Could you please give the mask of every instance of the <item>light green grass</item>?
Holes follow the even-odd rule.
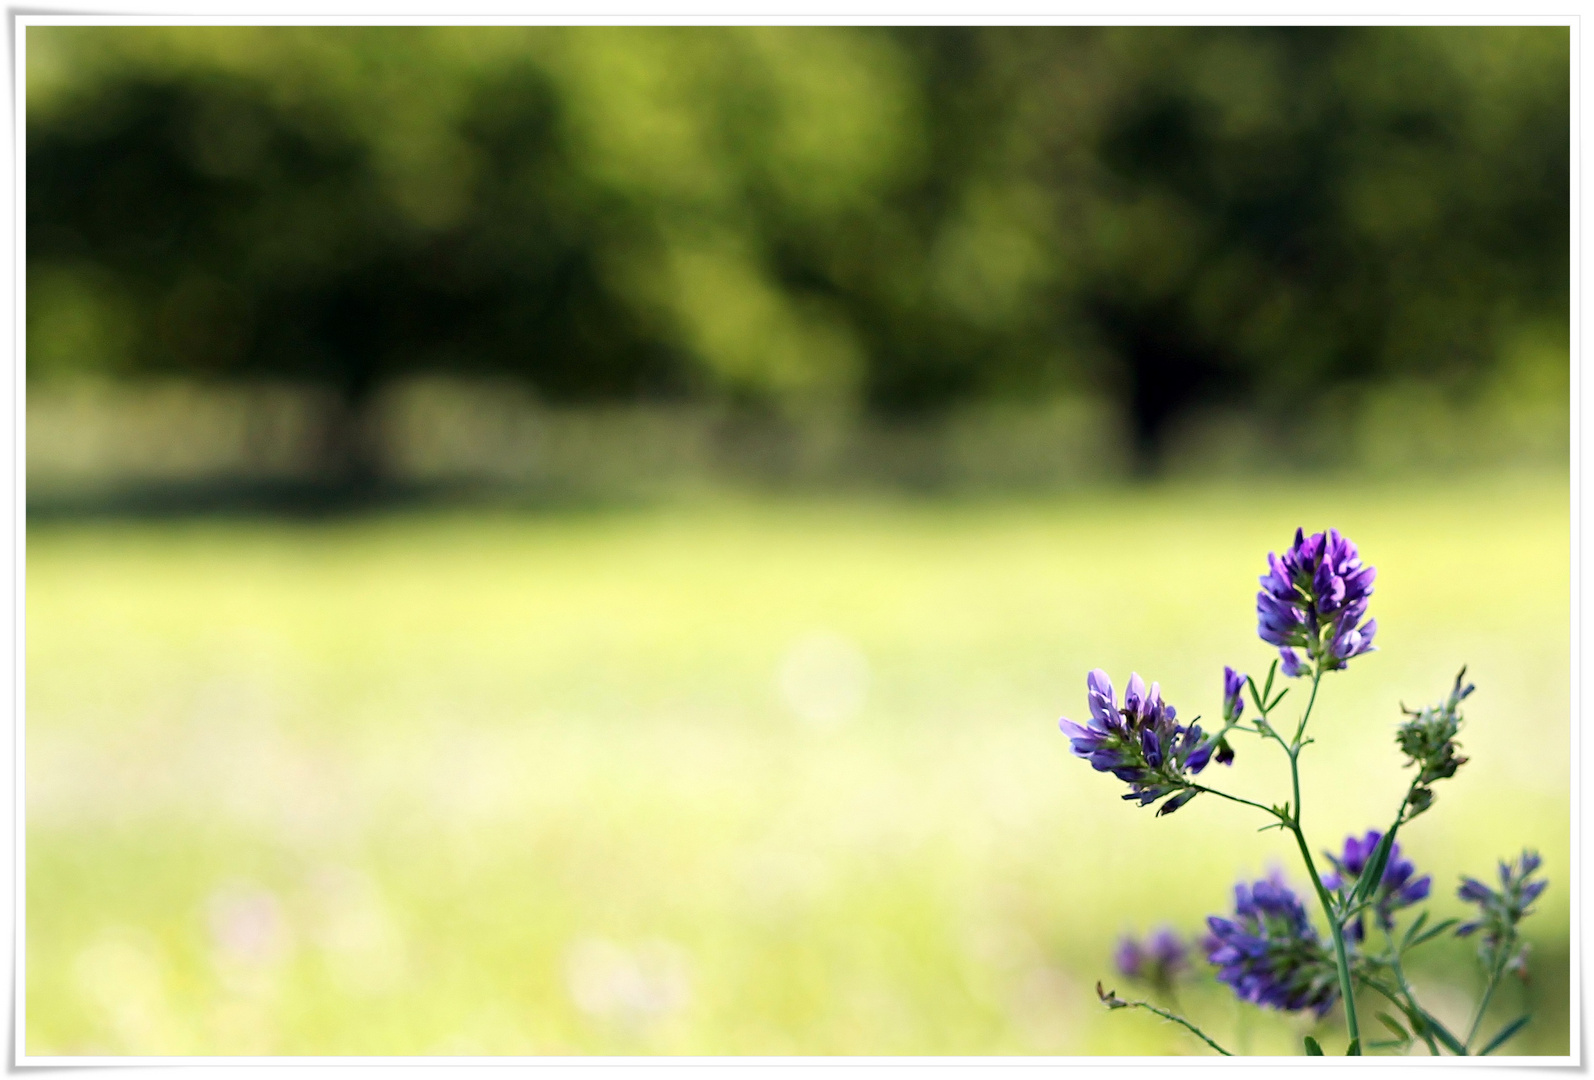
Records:
[[[1401,841],[1434,881],[1439,914],[1460,913],[1454,882],[1531,843],[1554,881],[1533,922],[1535,983],[1501,993],[1501,1020],[1528,993],[1540,1011],[1519,1049],[1564,1054],[1568,1046],[1569,642],[1568,504],[1564,477],[1388,486],[1190,487],[1003,502],[725,501],[582,513],[409,515],[324,523],[55,524],[28,533],[26,1050],[31,1053],[282,1053],[1097,1054],[1206,1052],[1194,1039],[1144,1014],[1108,1014],[1093,999],[1117,934],[1165,921],[1190,932],[1229,903],[1232,881],[1278,862],[1300,882],[1285,841],[1240,807],[1205,798],[1162,820],[1117,799],[1123,787],[1070,755],[1055,718],[1083,715],[1086,670],[1156,677],[1184,717],[1217,712],[1222,664],[1264,671],[1270,654],[1254,635],[1256,577],[1298,524],[1346,530],[1381,571],[1373,603],[1382,649],[1325,681],[1304,768],[1306,829],[1319,848],[1388,819],[1404,780],[1390,736],[1399,708],[1441,697],[1463,661],[1477,684],[1463,739],[1470,761]],[[856,714],[828,724],[801,719],[782,695],[779,674],[793,644],[818,631],[849,641],[868,663],[867,695]],[[1294,1052],[1305,1022],[1240,1009],[1222,990],[1186,992],[1185,1004],[1220,1038],[1259,1052]],[[1237,765],[1213,778],[1239,794],[1279,799],[1284,771],[1255,741],[1241,742]],[[1438,982],[1448,972],[1471,988],[1468,946],[1453,943],[1417,976],[1446,1018],[1467,1006]]]

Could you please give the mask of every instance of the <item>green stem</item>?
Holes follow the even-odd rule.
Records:
[[[1398,993],[1365,973],[1359,972],[1355,977],[1361,984],[1377,992],[1391,1002],[1395,1007],[1409,1018],[1410,1014],[1408,1004],[1401,1000]]]
[[[1320,668],[1314,667],[1312,688],[1307,707],[1303,713],[1293,740],[1294,744],[1298,747],[1303,735],[1316,698],[1322,672]]]
[[[1299,825],[1299,803],[1297,798],[1296,819],[1288,825],[1296,839],[1310,877],[1331,929],[1341,993],[1344,1001],[1349,1039],[1354,1043],[1360,1035],[1347,951],[1345,946],[1343,929],[1335,915],[1330,896],[1322,883]]]
[[[1515,946],[1516,938],[1514,932],[1497,952],[1497,959],[1491,972],[1483,995],[1469,1029],[1464,1045],[1469,1051],[1502,975],[1506,964]]]
[[[1350,966],[1342,928],[1335,914],[1330,895],[1323,885],[1301,828],[1301,803],[1298,758],[1307,724],[1317,695],[1322,673],[1321,668],[1314,668],[1311,694],[1297,727],[1292,743],[1286,744],[1272,727],[1265,712],[1261,717],[1266,733],[1275,739],[1285,751],[1290,760],[1293,800],[1290,816],[1257,803],[1198,785],[1191,786],[1236,802],[1262,809],[1279,820],[1295,837],[1305,865],[1331,930],[1335,951],[1336,965],[1341,994],[1344,1001],[1349,1039],[1354,1043],[1359,1041],[1360,1033]]]
[[[1231,733],[1237,730],[1244,733],[1262,735],[1255,728],[1238,720],[1228,721],[1228,722],[1211,737],[1211,741],[1215,743],[1224,739]]]
[[[1413,794],[1420,785],[1422,777],[1422,771],[1420,767],[1408,787],[1397,812],[1394,825],[1391,829],[1391,833],[1407,822],[1404,816],[1406,809],[1410,803]]]
[[[1302,812],[1298,760],[1306,727],[1317,695],[1322,673],[1321,666],[1313,669],[1312,690],[1291,744],[1286,748],[1290,761],[1293,796],[1293,820],[1286,823],[1296,839],[1307,870],[1331,930],[1341,994],[1344,1002],[1348,1034],[1351,1043],[1358,1043],[1360,1038],[1359,1024],[1349,961],[1344,939],[1344,931],[1334,911],[1330,895],[1323,885],[1301,828]]]
[[[1398,996],[1397,992],[1365,974],[1359,974],[1355,977],[1365,986],[1375,991],[1385,998],[1400,1012],[1405,1016],[1409,1025],[1415,1030],[1419,1029],[1419,1018],[1414,1007],[1410,1006]],[[1423,1031],[1422,1036],[1434,1056],[1439,1056],[1437,1048],[1430,1035]]]
[[[1125,1001],[1123,1005],[1146,1009],[1166,1019],[1181,1025],[1190,1031],[1219,1053],[1225,1056],[1234,1056],[1223,1048],[1192,1023],[1180,1016],[1150,1003],[1142,1001]]]
[[[1448,1031],[1441,1022],[1415,1004],[1409,1006],[1397,998],[1395,992],[1369,976],[1364,972],[1358,972],[1355,977],[1365,986],[1378,992],[1404,1013],[1415,1030],[1424,1029],[1438,1035],[1444,1046],[1458,1056],[1466,1056],[1467,1052],[1465,1046]]]
[[[1196,783],[1190,783],[1189,787],[1194,790],[1215,795],[1234,802],[1260,809],[1277,819],[1284,820],[1276,809],[1256,802]]]
[[[1399,992],[1413,1011],[1417,1009],[1414,993],[1404,975],[1399,951],[1389,930],[1385,928],[1383,932],[1391,954],[1390,968],[1396,979]],[[1424,1027],[1419,1033],[1433,1056],[1439,1056],[1437,1045],[1432,1036]]]

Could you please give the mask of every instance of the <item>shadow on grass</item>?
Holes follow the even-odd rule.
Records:
[[[27,495],[26,515],[29,525],[86,521],[274,518],[306,521],[333,520],[411,510],[488,507],[533,513],[590,513],[635,508],[655,501],[639,495],[570,487],[506,485],[478,481],[337,483],[310,481],[207,481],[165,482]]]

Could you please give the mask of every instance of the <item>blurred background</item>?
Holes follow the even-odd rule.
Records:
[[[1107,1014],[1093,998],[1119,935],[1168,923],[1188,934],[1288,851],[1231,805],[1202,800],[1155,822],[1069,752],[1056,716],[1082,717],[1088,668],[1159,679],[1182,715],[1216,714],[1224,663],[1262,674],[1270,656],[1253,631],[1255,578],[1298,526],[1346,530],[1378,568],[1379,651],[1326,682],[1306,771],[1307,829],[1320,848],[1387,822],[1404,783],[1392,737],[1400,706],[1441,699],[1462,662],[1478,684],[1463,739],[1470,762],[1402,841],[1452,915],[1455,877],[1536,845],[1554,882],[1531,923],[1533,981],[1501,992],[1497,1024],[1533,1007],[1521,1052],[1565,1054],[1569,1043],[1569,31],[1564,27],[1077,28],[75,27],[27,27],[27,1052],[32,1053],[1147,1054],[1205,1049],[1151,1016]],[[1310,1021],[1243,1010],[1216,988],[1191,984],[1181,1001],[1219,1037],[1255,1052],[1292,1052]],[[1468,942],[1443,941],[1413,974],[1441,1018],[1463,1017],[1478,979]],[[1224,784],[1268,800],[1288,774],[1247,742]]]

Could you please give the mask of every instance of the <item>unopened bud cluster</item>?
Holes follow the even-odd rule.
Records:
[[[1397,730],[1397,745],[1408,758],[1407,766],[1416,765],[1419,770],[1409,802],[1407,819],[1414,818],[1432,805],[1434,796],[1431,786],[1436,780],[1452,778],[1467,758],[1458,755],[1459,745],[1456,740],[1462,721],[1459,704],[1475,690],[1475,685],[1464,682],[1465,667],[1457,676],[1449,696],[1443,702],[1418,710],[1402,709],[1408,718]]]

